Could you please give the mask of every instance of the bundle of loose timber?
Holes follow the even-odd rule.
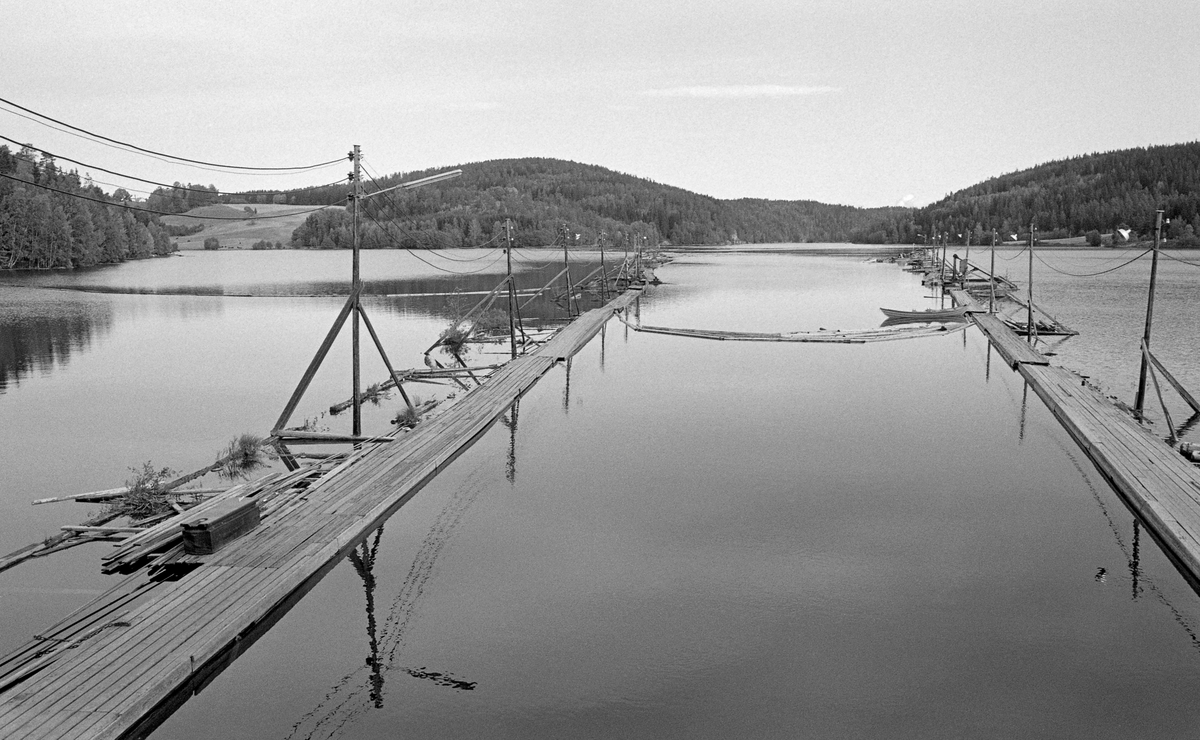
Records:
[[[225,501],[240,499],[255,499],[260,507],[260,515],[265,519],[282,505],[281,494],[303,491],[317,478],[328,472],[331,468],[348,462],[338,456],[286,473],[273,473],[252,482],[240,484],[207,499],[194,507],[167,519],[124,540],[116,546],[116,550],[103,558],[102,572],[109,573],[132,570],[148,558],[154,557],[150,567],[162,566],[171,561],[182,552],[182,525],[202,518]]]

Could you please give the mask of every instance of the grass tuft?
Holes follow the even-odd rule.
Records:
[[[251,434],[243,434],[234,438],[220,455],[219,459],[225,460],[217,474],[222,478],[228,480],[241,479],[247,479],[252,472],[267,465],[266,456],[262,449],[263,438]]]
[[[108,503],[106,513],[129,517],[131,519],[143,519],[173,510],[164,487],[178,474],[170,468],[155,469],[151,462],[147,461],[141,468],[129,468],[134,477],[126,481],[127,492]]]
[[[414,395],[411,397],[412,407],[404,406],[392,421],[395,424],[403,428],[411,428],[416,426],[420,420],[420,408],[422,404],[421,400],[418,396]]]

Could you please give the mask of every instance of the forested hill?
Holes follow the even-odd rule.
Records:
[[[529,158],[488,161],[388,176],[365,184],[367,193],[458,167],[464,175],[454,180],[409,191],[398,191],[366,201],[364,246],[477,246],[498,238],[506,217],[513,219],[516,239],[521,246],[554,244],[562,228],[580,243],[594,243],[603,232],[609,245],[620,245],[630,236],[645,237],[647,244],[721,244],[743,242],[812,242],[848,240],[852,233],[886,217],[909,213],[908,209],[864,209],[805,201],[778,201],[755,199],[720,200],[596,166],[554,159]],[[295,233],[293,243],[298,246],[343,246],[348,234],[345,214],[322,212]],[[242,194],[248,201],[313,205],[345,202],[346,185],[301,191]]]
[[[129,193],[119,189],[111,197],[75,171],[63,171],[52,158],[24,148],[14,154],[7,146],[0,146],[0,269],[40,269],[85,266],[167,254],[174,250],[168,231],[153,214],[125,207],[130,201]]]
[[[1028,237],[1030,221],[1034,222],[1039,239],[1087,235],[1098,241],[1100,234],[1130,228],[1130,239],[1152,236],[1156,209],[1163,209],[1169,222],[1164,235],[1185,244],[1200,244],[1200,153],[1200,141],[1181,144],[1131,149],[1079,156],[996,177],[954,193],[940,201],[907,214],[895,215],[853,235],[856,241],[913,243],[924,241],[926,235],[950,231],[952,240],[969,233],[976,244],[994,228],[1007,239],[1016,233],[1022,240]]]

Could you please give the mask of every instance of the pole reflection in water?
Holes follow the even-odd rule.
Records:
[[[566,375],[563,396],[562,407],[565,415],[569,413],[570,395],[570,388],[571,372],[572,358],[567,358],[565,365]]]
[[[600,362],[599,366],[602,374],[605,368],[606,331],[607,323],[601,326],[600,341]]]
[[[1154,596],[1155,600],[1169,610],[1173,619],[1187,635],[1193,648],[1200,653],[1200,638],[1190,619],[1176,606],[1163,590],[1142,572],[1140,553],[1140,518],[1130,510],[1133,531],[1131,545],[1127,546],[1122,536],[1120,527],[1111,514],[1093,480],[1094,468],[1090,465],[1081,464],[1077,456],[1078,448],[1065,445],[1059,440],[1054,443],[1062,451],[1078,472],[1091,494],[1100,512],[1105,519],[1120,552],[1125,556],[1131,579],[1132,598],[1136,601],[1146,589]],[[1100,567],[1094,577],[1096,582],[1103,584],[1107,582],[1107,569]],[[1193,585],[1193,590],[1199,590]]]
[[[990,367],[992,351],[992,343],[988,340],[986,353],[985,374],[985,383],[990,383]]]
[[[510,484],[515,484],[516,456],[516,444],[517,428],[519,412],[519,399],[513,403],[507,416],[502,417],[501,421],[510,431],[505,473],[506,477]]]
[[[1181,439],[1182,437],[1196,428],[1197,424],[1200,424],[1200,412],[1197,412],[1179,426],[1176,432],[1176,437]]]
[[[1135,517],[1133,522],[1132,552],[1129,563],[1132,587],[1132,599],[1136,601],[1141,592],[1141,588],[1139,583],[1140,569],[1140,521]]]
[[[1027,382],[1023,384],[1023,391],[1020,415],[1019,436],[1019,441],[1023,442],[1025,438],[1026,421],[1027,413],[1027,403],[1029,386]]]
[[[383,678],[379,660],[379,649],[375,611],[375,599],[376,583],[373,570],[383,528],[381,526],[375,533],[372,543],[369,548],[365,541],[357,548],[349,553],[348,557],[363,582],[367,617],[367,628],[370,653],[366,661],[371,670],[370,685],[370,697],[374,706],[380,709],[383,705],[382,696]]]
[[[437,558],[446,546],[469,508],[486,485],[487,477],[481,468],[471,475],[451,496],[432,524],[408,572],[381,621],[375,613],[377,583],[373,569],[382,530],[377,531],[372,546],[354,550],[348,557],[363,581],[367,594],[368,635],[371,640],[370,658],[331,687],[320,702],[296,722],[288,739],[336,738],[352,728],[362,713],[383,706],[384,675],[395,667],[412,677],[431,681],[438,685],[461,691],[473,690],[476,684],[448,673],[421,667],[396,666],[396,661],[419,605],[419,601],[433,575]]]

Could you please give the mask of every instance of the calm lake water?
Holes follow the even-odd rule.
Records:
[[[1200,729],[1200,601],[1045,408],[973,329],[931,338],[863,345],[734,343],[637,333],[615,320],[569,364],[555,367],[511,413],[365,542],[360,562],[344,561],[241,658],[155,732],[154,738],[635,737],[1194,737]],[[339,308],[350,257],[342,252],[203,253],[85,273],[5,278],[0,290],[1,550],[10,551],[83,518],[87,508],[73,503],[30,507],[30,499],[117,486],[145,459],[183,470],[202,466],[235,434],[268,430]],[[916,277],[866,257],[778,248],[679,252],[633,312],[647,325],[758,331],[873,328],[881,307],[934,306]],[[1140,337],[1146,285],[1138,264],[1108,276],[1122,291],[1067,280],[1035,282],[1035,299],[1084,333],[1056,351],[1129,399],[1125,353]],[[413,366],[447,322],[446,295],[396,295],[486,291],[498,281],[502,262],[473,277],[450,279],[400,253],[367,254],[368,308],[397,365]],[[10,649],[111,583],[98,572],[103,545],[72,550],[0,573],[0,648]],[[1164,318],[1189,309],[1196,268],[1159,268],[1178,283],[1158,296],[1162,360],[1200,388],[1185,322]],[[339,430],[349,422],[320,414],[348,393],[347,341],[340,340],[296,416]],[[1114,254],[1043,254],[1055,267],[1083,274]],[[379,429],[400,404],[396,398],[366,412],[366,427]],[[522,272],[521,287],[538,287],[560,268]]]

